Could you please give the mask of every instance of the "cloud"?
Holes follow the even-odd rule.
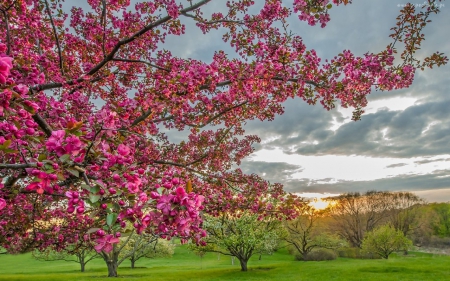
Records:
[[[406,166],[409,164],[403,163],[398,163],[396,164],[392,164],[385,167],[387,168],[393,168]]]

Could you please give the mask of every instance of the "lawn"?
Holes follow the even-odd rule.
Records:
[[[201,259],[187,250],[184,246],[176,247],[175,255],[171,258],[150,260],[150,259],[139,260],[136,265],[137,269],[129,269],[129,262],[124,262],[119,269],[119,279],[126,280],[179,281],[190,280],[262,280],[266,281],[275,280],[279,281],[334,280],[362,280],[366,281],[399,280],[450,280],[450,257],[446,256],[412,252],[409,256],[397,255],[393,254],[389,260],[360,260],[340,258],[334,261],[312,262],[302,262],[296,261],[283,249],[271,256],[264,256],[259,261],[257,255],[249,261],[249,272],[241,272],[238,260],[232,266],[230,257],[220,256],[210,252]],[[88,264],[84,273],[79,272],[78,264],[69,262],[59,261],[45,262],[34,260],[30,254],[14,255],[0,255],[0,280],[112,280],[106,277],[107,271],[102,260],[95,260]]]

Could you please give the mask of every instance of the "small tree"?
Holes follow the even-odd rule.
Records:
[[[64,250],[59,252],[54,250],[50,248],[46,248],[45,250],[41,251],[37,250],[37,249],[32,252],[32,256],[36,259],[42,261],[55,261],[62,260],[70,262],[74,262],[80,264],[80,271],[85,273],[85,268],[87,263],[96,258],[100,258],[99,254],[93,250],[93,246],[91,247],[76,247],[76,245],[71,245]]]
[[[286,236],[284,239],[299,255],[302,260],[313,250],[317,248],[335,249],[342,246],[345,241],[326,233],[323,228],[318,225],[318,220],[321,215],[321,211],[315,209],[311,206],[303,203],[299,209],[300,214],[296,219],[284,222],[284,226],[287,232]]]
[[[205,248],[205,251],[222,253],[221,254],[235,257],[240,261],[241,271],[248,271],[247,264],[249,259],[255,254],[260,253],[271,254],[275,248],[272,243],[282,234],[281,223],[277,220],[262,219],[254,214],[243,212],[238,215],[225,213],[219,217],[206,216],[204,221],[203,228],[207,230],[208,234],[206,241],[209,246]]]
[[[401,230],[395,230],[395,228],[389,225],[383,225],[368,233],[363,241],[362,246],[363,251],[380,255],[383,259],[388,259],[390,254],[396,251],[408,249],[412,244],[411,240],[405,237],[405,236]]]
[[[168,257],[172,256],[174,252],[174,245],[163,239],[158,239],[158,236],[152,234],[142,233],[141,235],[133,234],[132,236],[120,254],[120,256],[127,256],[131,263],[131,268],[135,268],[135,263],[143,257],[149,258]]]

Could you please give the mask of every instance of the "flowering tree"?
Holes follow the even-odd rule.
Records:
[[[284,234],[281,222],[273,218],[263,219],[257,215],[247,212],[242,212],[238,214],[225,213],[218,217],[206,216],[203,226],[208,231],[207,242],[207,246],[192,247],[195,252],[216,252],[228,256],[235,257],[240,261],[241,271],[248,271],[247,265],[250,258],[256,254],[271,254],[277,249],[278,243]]]
[[[416,69],[444,65],[448,59],[438,52],[420,61],[413,56],[424,38],[422,31],[431,15],[439,12],[437,0],[428,0],[423,10],[416,11],[414,5],[407,5],[401,10],[392,34],[393,42],[383,50],[358,57],[347,49],[330,61],[322,63],[314,50],[308,50],[301,38],[282,28],[289,17],[295,16],[311,25],[326,26],[330,19],[327,11],[334,5],[349,4],[350,0],[296,0],[292,1],[272,0],[261,1],[241,0],[227,2],[223,10],[207,15],[204,8],[221,0],[161,0],[130,4],[130,0],[89,0],[90,10],[74,6],[67,15],[60,0],[0,0],[0,173],[2,178],[0,192],[0,245],[17,252],[37,247],[44,248],[55,243],[62,247],[77,235],[77,223],[93,217],[98,231],[91,233],[100,252],[111,252],[128,220],[140,234],[145,229],[162,237],[177,236],[199,240],[203,235],[199,213],[204,208],[213,215],[237,206],[257,212],[271,207],[259,199],[264,193],[276,198],[284,196],[280,185],[271,186],[256,175],[246,175],[233,167],[253,151],[252,144],[259,141],[258,136],[244,136],[243,124],[250,119],[270,120],[283,112],[282,103],[289,98],[300,97],[310,104],[319,102],[327,109],[334,108],[338,99],[344,107],[355,107],[354,119],[359,119],[372,88],[386,91],[408,87],[412,82]],[[220,49],[207,62],[175,56],[163,47],[167,37],[183,35],[187,21],[193,21],[204,34],[217,29],[225,32],[222,38],[237,52],[233,58]],[[52,229],[69,215],[77,217],[60,242]],[[189,131],[187,139],[179,143],[170,142],[165,133],[172,130]],[[393,60],[398,49],[401,53],[401,62]],[[259,11],[251,12],[254,5],[261,5]]]
[[[367,234],[367,237],[364,238],[362,245],[362,250],[368,253],[380,255],[383,259],[388,259],[389,255],[395,251],[406,250],[412,246],[412,242],[406,237],[401,230],[397,230],[389,224],[386,224],[375,229]]]

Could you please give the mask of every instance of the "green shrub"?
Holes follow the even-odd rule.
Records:
[[[332,250],[326,249],[316,249],[305,255],[296,254],[295,256],[296,260],[309,261],[317,261],[334,260],[337,258],[337,254]]]

